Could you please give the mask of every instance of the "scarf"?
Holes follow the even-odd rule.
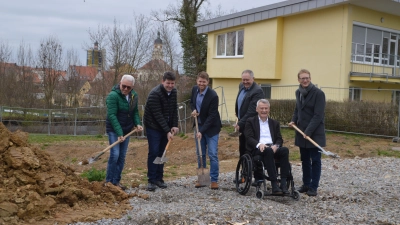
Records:
[[[314,85],[310,82],[310,84],[305,88],[302,87],[300,83],[299,85],[299,89],[298,89],[300,93],[300,101],[303,102],[303,100],[307,97],[308,93],[312,90],[313,87],[314,89]]]

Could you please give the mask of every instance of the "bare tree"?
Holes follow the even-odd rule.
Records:
[[[119,81],[119,77],[125,73],[133,73],[141,64],[145,62],[148,57],[151,47],[150,33],[151,29],[151,20],[143,15],[136,16],[135,14],[134,19],[135,26],[130,25],[123,27],[114,19],[114,26],[108,31],[107,36],[108,43],[107,52],[107,59],[111,66],[113,73],[113,83],[115,84]]]
[[[0,104],[7,104],[7,94],[9,90],[9,85],[8,85],[10,76],[9,71],[10,63],[8,63],[10,59],[12,54],[12,50],[7,42],[0,41],[0,92]]]
[[[30,46],[23,41],[21,41],[17,54],[17,66],[18,64],[16,78],[17,78],[16,87],[13,89],[16,90],[15,95],[18,99],[20,106],[25,107],[34,107],[37,101],[35,93],[37,92],[39,87],[37,83],[35,83],[36,77],[33,71],[32,67],[34,64],[34,59],[32,51]]]
[[[178,28],[175,25],[175,23],[159,22],[159,24],[156,28],[158,32],[160,32],[163,45],[164,59],[171,68],[177,68],[179,64],[180,60],[182,56],[180,50],[179,41],[179,37],[177,37],[177,32],[176,32]]]
[[[42,81],[44,96],[45,104],[47,108],[52,108],[53,104],[54,91],[58,86],[60,80],[62,79],[63,57],[62,55],[63,51],[61,43],[58,38],[54,36],[51,36],[46,39],[41,40],[40,48],[38,49],[37,60],[37,66],[39,69],[42,77]]]

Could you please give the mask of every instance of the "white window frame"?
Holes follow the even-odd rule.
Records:
[[[219,58],[242,58],[244,55],[244,29],[240,29],[242,30],[237,30],[224,33],[216,35],[216,57]],[[227,49],[227,44],[228,40],[227,40],[229,32],[230,33],[232,33],[235,32],[235,39],[236,37],[235,44],[235,52],[233,56],[228,56],[226,55]],[[224,49],[223,54],[218,55],[218,43],[219,45],[218,39],[220,36],[224,38]],[[238,52],[239,37],[238,33],[241,31],[243,32],[243,41],[242,39],[243,44],[242,48],[243,54],[239,55]]]
[[[361,88],[355,87],[350,87],[349,90],[349,100],[352,101],[361,101],[362,99],[362,92]],[[357,97],[355,92],[358,91],[359,93],[359,99],[355,99],[355,97]]]

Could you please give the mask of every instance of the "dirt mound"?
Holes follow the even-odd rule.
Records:
[[[90,182],[76,175],[73,169],[58,162],[52,159],[49,154],[39,149],[28,144],[28,133],[17,131],[13,133],[9,132],[4,125],[0,122],[0,224],[55,224],[53,223],[64,224],[79,221],[91,221],[105,217],[112,218],[116,218],[131,207],[128,200],[132,197],[136,196],[147,198],[148,196],[135,193],[128,194],[120,189],[108,183],[105,186],[104,182]]]

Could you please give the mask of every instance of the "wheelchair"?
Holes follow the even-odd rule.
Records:
[[[265,196],[273,196],[267,189],[267,180],[269,180],[268,176],[266,176],[265,169],[264,165],[259,156],[255,156],[254,159],[250,154],[246,153],[240,157],[236,168],[235,179],[236,189],[238,193],[242,195],[246,195],[252,185],[253,176],[253,172],[257,170],[262,170],[262,174],[264,175],[262,180],[255,180],[256,192],[256,197],[261,199]],[[300,199],[300,194],[294,187],[294,182],[292,174],[291,164],[289,164],[289,174],[287,178],[287,187],[290,194],[290,197],[297,201]],[[278,183],[280,183],[280,167],[279,162],[275,161],[276,169],[277,173]],[[280,195],[283,196],[288,196],[286,195]]]

